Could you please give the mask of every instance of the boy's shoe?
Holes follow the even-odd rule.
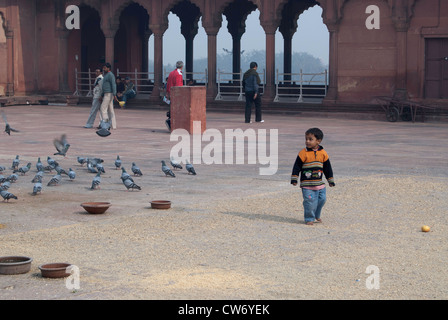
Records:
[[[93,128],[93,126],[89,126],[85,125],[84,128]]]
[[[313,225],[313,222],[311,221],[307,222],[306,221],[306,225]]]
[[[264,120],[260,120],[262,121],[257,121],[257,123],[264,123]]]

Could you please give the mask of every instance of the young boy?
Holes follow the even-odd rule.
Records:
[[[321,180],[323,173],[331,187],[335,186],[331,164],[327,153],[320,144],[324,136],[322,131],[318,128],[311,128],[305,132],[306,143],[306,147],[300,151],[297,157],[292,171],[291,182],[295,187],[298,183],[299,174],[300,172],[300,186],[302,189],[305,223],[312,226],[314,222],[322,222],[321,217],[321,211],[326,201],[326,195],[325,182]]]

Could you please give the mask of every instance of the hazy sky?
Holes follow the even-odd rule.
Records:
[[[322,21],[322,9],[318,6],[314,6],[299,16],[297,31],[293,38],[293,52],[306,52],[321,59],[324,64],[328,64],[329,54],[329,33]],[[177,15],[170,13],[169,18],[169,26],[164,35],[163,49],[164,53],[163,60],[165,64],[175,64],[176,61],[181,60],[185,61],[185,41],[180,32],[180,21]],[[265,35],[260,23],[258,9],[249,15],[246,21],[246,31],[241,40],[241,50],[249,51],[254,50],[265,50]],[[199,25],[199,30],[194,40],[194,58],[204,58],[207,54],[207,37],[200,20]],[[224,53],[223,49],[232,50],[232,40],[227,28],[227,22],[224,15],[222,25],[217,37],[217,53],[220,54]],[[277,30],[276,37],[276,52],[283,52],[283,37]],[[153,56],[153,36],[150,39],[150,60]]]

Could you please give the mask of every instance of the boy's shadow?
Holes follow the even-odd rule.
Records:
[[[285,217],[272,215],[262,214],[251,213],[233,212],[221,212],[221,213],[229,215],[237,216],[248,219],[253,220],[262,220],[278,222],[286,223],[290,223],[297,224],[302,223],[304,222],[300,220],[295,218]]]

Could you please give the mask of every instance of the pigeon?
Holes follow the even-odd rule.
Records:
[[[0,193],[0,194],[3,198],[4,199],[3,202],[7,202],[11,199],[17,199],[15,200],[19,199],[14,194],[10,193],[9,192],[5,190],[1,190]]]
[[[98,173],[98,172],[89,160],[87,160],[87,168],[90,173]]]
[[[100,125],[100,129],[97,131],[96,130],[96,134],[102,137],[106,137],[110,135],[111,134],[110,129],[110,123],[105,121],[101,121]]]
[[[87,162],[87,160],[85,158],[81,157],[78,156],[77,159],[78,163],[82,166],[85,165],[83,164]]]
[[[67,152],[70,147],[70,144],[67,142],[65,133],[63,134],[60,139],[54,139],[53,143],[58,152],[54,153],[54,155],[61,155],[65,157]]]
[[[32,180],[31,182],[33,183],[37,183],[37,182],[41,183],[42,182],[43,172],[44,171],[38,171],[35,176]]]
[[[119,155],[117,155],[117,159],[115,161],[115,165],[117,170],[121,167],[122,163],[121,159],[120,159]]]
[[[6,178],[2,175],[0,175],[0,183],[2,183],[6,181]]]
[[[92,182],[91,190],[92,189],[93,190],[101,187],[99,186],[101,182],[101,172],[98,172],[96,176],[94,178]]]
[[[95,167],[97,164],[98,163],[103,163],[104,161],[103,159],[99,158],[88,158],[88,159]]]
[[[25,173],[29,171],[31,167],[31,163],[29,163],[25,166],[20,168],[13,171],[14,173],[18,172],[22,174],[23,175],[27,174]]]
[[[195,169],[194,169],[193,165],[188,162],[188,159],[186,162],[186,168],[188,172],[189,175],[190,173],[194,175],[196,175]]]
[[[20,155],[16,155],[16,156],[12,163],[12,168],[10,168],[14,170],[18,169],[19,163],[20,163],[19,156]]]
[[[47,161],[48,165],[49,165],[54,168],[55,167],[58,165],[59,165],[58,162],[53,159],[49,156],[47,156]]]
[[[140,169],[135,163],[134,161],[132,164],[132,165],[131,169],[134,174],[134,176],[141,176],[143,175]]]
[[[18,175],[17,175],[13,173],[14,174],[9,175],[6,179],[6,181],[9,181],[13,183],[17,181],[18,179]]]
[[[123,181],[128,179],[132,181],[133,182],[134,182],[131,176],[126,172],[125,168],[121,168],[122,170],[121,178],[122,180]]]
[[[54,176],[53,176],[48,183],[47,186],[54,186],[59,184],[61,180],[61,176],[62,175],[58,174]]]
[[[0,185],[0,189],[3,190],[8,190],[10,188],[11,184],[9,181],[6,181]]]
[[[101,163],[97,163],[96,166],[96,168],[98,171],[99,172],[105,173],[105,171],[104,167]]]
[[[62,168],[58,165],[53,168],[56,170],[59,175],[60,175],[64,174],[68,176],[68,173]]]
[[[162,161],[162,170],[165,174],[165,176],[168,176],[175,177],[175,175],[170,168],[166,165],[165,161],[162,160],[161,163]]]
[[[50,165],[46,166],[43,168],[45,172],[46,171],[50,172],[55,169],[55,167]]]
[[[35,183],[35,184],[33,188],[33,192],[32,195],[37,195],[37,193],[41,193],[42,189],[42,183],[39,182]]]
[[[181,164],[172,157],[171,156],[170,162],[174,170],[178,169],[182,169],[183,168]]]
[[[69,167],[68,177],[69,175],[70,180],[74,180],[76,176],[75,170],[74,172],[71,167],[70,169]]]
[[[136,190],[141,190],[141,187],[136,184],[131,180],[129,179],[125,179],[124,181],[123,179],[123,183],[129,191],[130,188],[131,190],[138,189]]]
[[[44,167],[41,161],[40,157],[39,157],[37,162],[36,164],[36,168],[38,172],[40,171],[44,171]]]
[[[0,166],[0,172],[2,172],[6,170],[6,167],[2,166]]]
[[[10,132],[19,132],[19,131],[11,127],[10,126],[7,121],[6,115],[2,110],[1,114],[2,112],[3,121],[4,119],[6,125],[5,127],[5,131],[3,131],[9,135],[12,133]]]

